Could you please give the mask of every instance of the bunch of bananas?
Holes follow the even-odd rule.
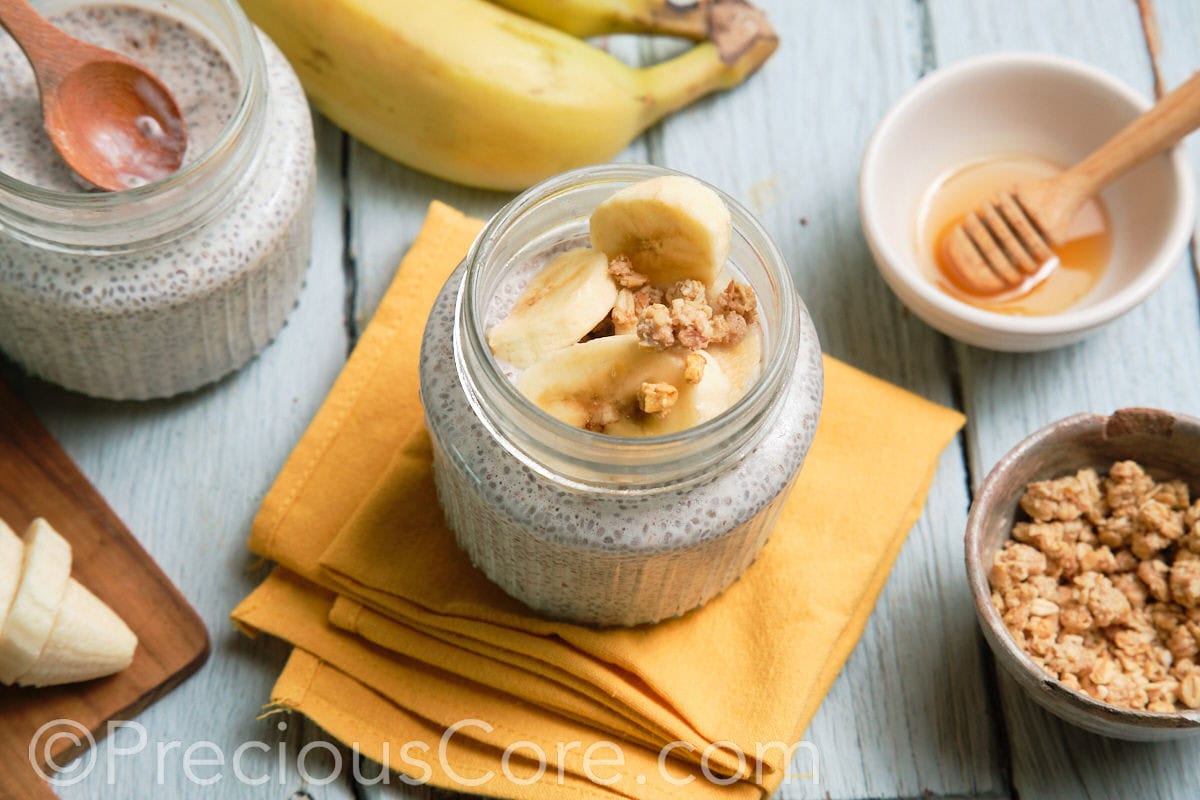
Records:
[[[772,55],[779,41],[762,13],[739,0],[423,0],[241,0],[246,11],[289,57],[316,108],[350,133],[391,158],[442,178],[482,188],[516,190],[568,169],[609,160],[650,125],[704,95],[740,84]],[[619,32],[670,34],[700,42],[681,56],[637,70],[578,38]]]

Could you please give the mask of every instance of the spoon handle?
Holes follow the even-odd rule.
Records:
[[[1132,167],[1175,144],[1189,133],[1200,127],[1200,72],[1197,72],[1181,85],[1163,97],[1148,111],[1138,117],[1107,142],[1078,164],[1063,173],[1062,178],[1070,178],[1082,196],[1089,198]]]
[[[34,67],[40,90],[44,93],[58,85],[76,60],[74,52],[76,42],[48,21],[26,0],[0,0],[0,25],[11,34]]]

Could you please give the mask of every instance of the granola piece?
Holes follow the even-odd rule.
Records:
[[[1146,608],[1144,618],[1162,635],[1168,636],[1176,630],[1185,619],[1181,607],[1169,602],[1160,602],[1152,604]]]
[[[729,312],[721,314],[716,314],[712,319],[713,332],[712,339],[713,343],[736,345],[744,339],[748,332],[748,323],[742,315],[735,312]]]
[[[690,352],[685,359],[684,378],[690,384],[696,384],[700,383],[703,377],[707,361],[704,356],[696,352]]]
[[[1033,547],[1015,542],[1010,542],[996,554],[989,576],[992,587],[1002,591],[1013,587],[1026,580],[1031,576],[1045,574],[1047,563],[1045,555]]]
[[[1177,540],[1184,534],[1184,512],[1180,510],[1174,510],[1166,503],[1152,498],[1148,498],[1139,504],[1137,518],[1139,523],[1146,529],[1154,532],[1165,539],[1172,542]]]
[[[1180,550],[1176,555],[1175,560],[1170,569],[1169,585],[1172,597],[1176,603],[1187,609],[1192,609],[1200,607],[1200,557],[1188,550]]]
[[[660,288],[653,286],[646,286],[634,292],[635,310],[639,315],[648,307],[655,304],[661,304],[666,305],[665,293]]]
[[[1098,479],[1094,470],[1081,470],[1075,475],[1052,480],[1039,481],[1029,484],[1020,502],[1021,508],[1035,520],[1040,522],[1077,520],[1086,514],[1093,515],[1097,513],[1101,498]]]
[[[623,335],[636,333],[638,329],[638,312],[634,293],[629,289],[623,288],[618,293],[610,318],[613,331],[618,335]]]
[[[675,340],[681,345],[693,351],[707,348],[714,330],[706,302],[703,306],[698,303],[681,298],[676,298],[671,301],[670,314],[673,323]]]
[[[1120,673],[1106,686],[1107,690],[1105,700],[1112,704],[1132,709],[1144,709],[1149,701],[1144,683],[1140,683],[1133,677],[1126,673]]]
[[[620,288],[635,290],[642,288],[647,284],[648,278],[644,275],[635,271],[630,260],[624,254],[610,260],[608,270],[610,275]]]
[[[1190,502],[1189,496],[1190,492],[1186,482],[1179,480],[1172,480],[1157,484],[1151,493],[1150,497],[1168,506],[1171,510],[1180,511],[1188,510]]]
[[[1098,540],[1103,544],[1112,548],[1122,547],[1129,545],[1138,529],[1131,507],[1123,513],[1102,520],[1097,523],[1097,532]]]
[[[1030,602],[1030,612],[1032,616],[1047,617],[1059,614],[1060,608],[1056,603],[1045,598],[1039,597]]]
[[[1125,622],[1133,609],[1128,599],[1122,592],[1115,588],[1108,577],[1093,573],[1086,573],[1075,578],[1074,583],[1077,588],[1077,600],[1086,605],[1098,627],[1107,627],[1111,625]]]
[[[1062,633],[1046,660],[1045,666],[1058,676],[1063,676],[1084,674],[1091,670],[1096,660],[1096,655],[1095,651],[1085,646],[1083,636]]]
[[[1012,537],[1017,541],[1029,544],[1044,552],[1051,550],[1058,551],[1066,538],[1062,522],[1021,522],[1014,525]]]
[[[707,291],[704,284],[697,280],[688,279],[679,281],[665,291],[666,300],[669,304],[678,298],[708,309],[709,317],[713,312],[708,303],[707,296]]]
[[[1170,546],[1171,540],[1156,531],[1140,527],[1135,530],[1130,544],[1130,548],[1136,557],[1144,560],[1155,558],[1160,552]]]
[[[678,391],[676,387],[667,383],[660,383],[643,382],[640,387],[637,396],[638,405],[642,412],[649,414],[656,414],[661,418],[665,418],[678,400]]]
[[[1066,631],[1075,634],[1086,633],[1094,628],[1094,619],[1087,607],[1077,603],[1072,603],[1062,608],[1059,617],[1060,626]]]
[[[1180,680],[1178,694],[1179,701],[1185,706],[1190,709],[1196,709],[1200,708],[1200,670],[1193,670]]]
[[[1138,576],[1156,600],[1160,602],[1168,602],[1171,598],[1167,580],[1169,569],[1166,563],[1159,559],[1142,560],[1137,570]]]
[[[1076,546],[1079,565],[1080,569],[1085,572],[1098,572],[1108,574],[1117,572],[1117,560],[1108,546],[1093,548],[1088,545],[1080,543]]]
[[[637,333],[641,343],[661,349],[665,349],[675,345],[675,337],[670,310],[664,305],[656,303],[648,306],[640,313],[637,326]]]
[[[1167,648],[1175,659],[1194,659],[1200,652],[1200,648],[1195,637],[1186,625],[1177,625],[1167,638]]]
[[[1145,584],[1134,574],[1129,572],[1115,574],[1111,579],[1115,588],[1122,592],[1130,602],[1132,608],[1137,609],[1144,608],[1149,600],[1149,596]]]
[[[1114,512],[1136,506],[1142,497],[1154,489],[1154,480],[1147,475],[1142,467],[1134,461],[1128,460],[1114,463],[1104,483],[1104,492],[1108,505]]]
[[[1152,698],[1146,707],[1146,711],[1157,713],[1173,713],[1177,710],[1173,700],[1159,699]]]
[[[749,285],[731,280],[716,300],[717,311],[737,313],[750,324],[757,320],[757,298],[755,292]]]
[[[620,409],[614,402],[597,402],[590,410],[584,425],[585,429],[595,432],[604,432],[607,426],[616,422],[621,419]]]
[[[1130,551],[1122,548],[1115,553],[1115,560],[1116,566],[1114,571],[1118,573],[1122,573],[1135,571],[1140,564],[1140,560]]]

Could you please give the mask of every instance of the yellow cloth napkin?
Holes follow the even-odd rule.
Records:
[[[563,791],[594,797],[757,797],[775,790],[789,766],[781,744],[798,740],[857,640],[908,530],[918,517],[941,450],[963,423],[963,417],[827,358],[825,406],[813,447],[772,539],[745,576],[705,608],[659,626],[601,631],[537,618],[471,567],[440,518],[430,473],[430,449],[417,396],[417,361],[422,326],[439,288],[465,252],[481,224],[435,202],[428,219],[342,375],[264,502],[251,535],[251,549],[284,565],[233,613],[239,625],[282,637],[298,647],[271,696],[278,705],[305,713],[339,738],[379,761],[388,742],[392,768],[406,769],[396,754],[404,743],[421,742],[435,749],[447,726],[472,717],[489,723],[457,731],[446,750],[446,762],[461,775],[494,773],[487,785],[466,786],[440,764],[408,769],[440,786],[508,797],[559,797]],[[503,776],[499,755],[517,740],[534,740],[548,753],[551,769],[528,786]],[[588,779],[581,751],[604,738],[621,742],[626,756],[623,779],[607,787]],[[684,790],[655,768],[660,747],[674,741],[665,775],[694,778]],[[703,754],[707,768],[728,786],[706,780],[699,767]],[[583,747],[559,754],[558,743],[579,741]]]

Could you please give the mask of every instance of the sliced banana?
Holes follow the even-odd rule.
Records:
[[[20,585],[0,635],[0,683],[10,685],[34,665],[47,642],[56,616],[63,602],[69,580],[72,559],[70,546],[63,537],[41,518],[31,524],[24,537],[24,554]]]
[[[117,614],[102,601],[72,578],[68,583],[61,609],[55,619],[47,642],[35,664],[15,681],[21,686],[42,687],[91,680],[119,672],[130,666],[138,643],[137,637]]]
[[[724,411],[734,401],[732,389],[716,363],[709,360],[700,384],[687,384],[684,378],[686,353],[642,347],[634,335],[616,335],[576,344],[557,352],[527,369],[518,377],[516,387],[532,402],[552,416],[574,426],[621,436],[649,436],[665,434],[691,427]],[[637,410],[637,393],[643,383],[667,383],[679,389],[678,399],[665,417],[643,414]]]
[[[728,208],[716,193],[693,178],[672,175],[659,177],[633,184],[619,191],[598,206],[590,218],[591,245],[613,258],[623,254],[630,259],[635,270],[647,276],[652,285],[669,286],[680,280],[693,279],[710,286],[724,270],[731,244],[731,220]]]
[[[608,259],[603,252],[586,247],[561,253],[533,278],[506,318],[494,326],[488,335],[489,345],[496,356],[518,368],[526,368],[554,352],[575,344],[606,318],[614,306],[618,290],[608,273]]]
[[[736,344],[711,344],[707,353],[720,367],[730,382],[738,399],[749,390],[762,371],[762,335],[758,325],[751,325],[743,339]]]
[[[2,631],[20,582],[24,550],[22,541],[3,520],[0,520],[0,631]]]
[[[661,417],[657,415],[647,415],[622,418],[605,428],[605,433],[626,437],[666,435],[697,426],[717,416],[732,406],[739,396],[717,362],[706,353],[700,352],[707,362],[702,378],[698,384],[689,384],[681,379],[676,386],[679,392],[678,398],[668,415]]]

